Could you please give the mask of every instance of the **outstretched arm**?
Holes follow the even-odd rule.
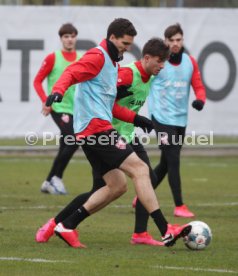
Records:
[[[194,70],[193,71],[191,82],[196,98],[196,100],[194,100],[192,104],[193,108],[197,109],[198,111],[202,110],[206,100],[206,93],[205,88],[202,82],[201,75],[198,65],[196,61],[193,57],[190,56],[190,58],[192,62]]]

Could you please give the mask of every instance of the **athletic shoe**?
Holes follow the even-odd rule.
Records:
[[[174,216],[178,217],[182,217],[191,218],[195,216],[194,213],[191,212],[186,205],[181,205],[183,206],[178,206],[174,208]]]
[[[50,182],[51,182],[51,184],[54,188],[57,194],[59,194],[63,195],[67,194],[67,191],[66,190],[63,182],[62,179],[56,176],[53,176]]]
[[[142,233],[133,233],[132,237],[130,242],[132,242],[130,243],[134,245],[137,244],[142,244],[156,246],[164,246],[164,243],[153,239],[153,238],[148,232],[144,232]]]
[[[53,217],[49,221],[40,228],[39,229],[36,234],[35,238],[36,242],[41,243],[46,242],[52,237],[54,233],[54,229],[56,225],[56,224]]]
[[[78,236],[78,232],[75,230],[65,228],[62,223],[58,223],[55,228],[54,231],[56,235],[64,241],[70,246],[76,248],[80,247],[81,248],[86,248],[86,246],[79,241]]]
[[[190,232],[192,228],[192,226],[188,224],[182,225],[183,226],[176,225],[172,225],[168,224],[168,227],[166,233],[162,238],[162,242],[163,241],[165,246],[173,246],[179,238],[187,236]]]
[[[41,188],[41,192],[45,193],[54,194],[60,194],[56,191],[55,187],[51,184],[52,183],[48,181],[44,181],[42,184]]]
[[[135,208],[136,206],[137,201],[138,197],[136,196],[135,196],[132,202],[132,208]]]

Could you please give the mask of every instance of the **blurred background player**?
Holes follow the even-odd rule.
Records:
[[[53,194],[67,194],[66,190],[62,180],[64,171],[74,153],[78,148],[77,143],[73,144],[67,145],[64,139],[67,135],[74,137],[73,124],[73,103],[75,90],[75,86],[69,87],[66,92],[62,103],[54,103],[51,108],[45,105],[47,97],[51,92],[53,86],[67,66],[76,61],[80,58],[80,54],[76,52],[76,44],[78,31],[72,24],[68,23],[61,26],[58,33],[62,44],[62,49],[49,54],[44,60],[41,67],[34,80],[34,87],[42,102],[42,114],[45,116],[51,115],[54,121],[61,131],[60,144],[58,153],[54,161],[50,171],[46,179],[41,186],[41,192]],[[45,91],[42,84],[47,77],[47,94]]]
[[[204,86],[202,82],[198,65],[194,58],[184,52],[183,43],[183,31],[179,23],[168,27],[164,32],[165,40],[169,46],[171,54],[169,60],[165,64],[165,66],[161,73],[154,78],[151,84],[151,90],[149,96],[149,111],[153,121],[157,135],[161,139],[160,144],[161,154],[160,163],[155,167],[154,171],[158,179],[158,186],[162,181],[167,173],[168,175],[168,180],[172,192],[175,205],[174,211],[174,215],[180,217],[194,217],[194,215],[183,202],[182,196],[180,170],[180,154],[185,134],[187,122],[190,87],[192,85],[196,98],[192,103],[193,108],[199,111],[202,110],[206,99],[206,94]]]

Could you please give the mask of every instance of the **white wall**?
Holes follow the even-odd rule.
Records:
[[[200,57],[205,48],[211,44],[211,53],[206,59],[202,68],[202,72],[206,85],[215,92],[209,94],[205,109],[201,112],[190,109],[188,132],[194,130],[198,133],[208,133],[213,130],[215,134],[238,134],[238,85],[236,80],[238,60],[237,56],[238,50],[237,26],[238,22],[238,9],[174,9],[152,8],[130,8],[92,7],[2,7],[0,9],[1,26],[0,39],[0,137],[13,136],[24,136],[26,132],[33,131],[41,135],[43,131],[51,130],[58,132],[51,119],[43,117],[40,113],[41,103],[33,88],[33,79],[40,66],[42,61],[46,55],[60,47],[60,41],[57,33],[59,28],[63,23],[72,22],[79,30],[78,40],[89,40],[97,44],[105,37],[108,25],[115,18],[122,17],[130,19],[136,27],[138,34],[135,39],[135,45],[141,49],[147,40],[155,36],[163,37],[163,31],[168,25],[179,22],[184,29],[185,47],[196,59],[201,61]],[[136,57],[131,54],[126,54],[123,64],[133,61]],[[214,101],[213,96],[217,97],[230,93],[222,99]],[[147,105],[143,109],[143,113],[147,115]],[[192,89],[190,100],[194,99]],[[226,47],[219,50],[219,45]],[[231,54],[227,60],[226,53]]]

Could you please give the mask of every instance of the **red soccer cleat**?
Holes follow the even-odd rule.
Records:
[[[181,205],[183,206],[178,206],[174,208],[174,216],[179,217],[191,218],[195,216],[194,213],[191,212],[186,205]]]
[[[163,241],[165,246],[173,246],[179,238],[187,236],[190,232],[192,228],[192,226],[188,224],[182,225],[183,226],[175,225],[168,224],[168,227],[166,233],[162,238],[162,242]]]
[[[35,238],[36,242],[40,243],[47,242],[54,234],[54,229],[56,225],[56,224],[53,217],[49,221],[40,228],[39,229],[36,234]]]
[[[130,243],[134,245],[137,244],[142,244],[156,246],[164,246],[164,243],[160,241],[154,240],[152,236],[147,232],[142,232],[144,233],[133,233],[132,237],[130,242],[132,242]]]
[[[58,223],[55,228],[54,231],[57,236],[63,240],[70,246],[76,248],[86,248],[86,246],[79,241],[78,232],[74,229],[68,229],[64,227],[62,223]]]

